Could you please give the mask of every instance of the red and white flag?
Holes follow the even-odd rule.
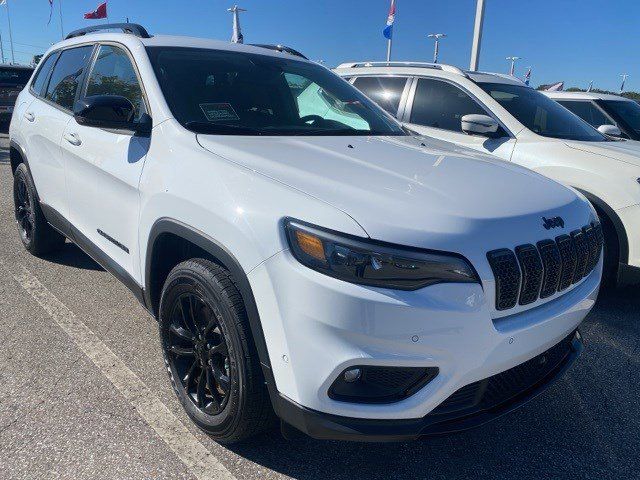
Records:
[[[93,11],[84,14],[84,19],[100,19],[107,18],[107,2],[105,2],[101,4]]]

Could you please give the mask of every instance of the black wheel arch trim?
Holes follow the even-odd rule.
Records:
[[[154,246],[159,236],[163,234],[172,234],[185,240],[195,245],[212,256],[224,268],[230,272],[231,276],[243,299],[247,313],[250,327],[272,403],[275,404],[278,394],[271,366],[265,338],[254,295],[245,271],[232,253],[223,245],[203,232],[188,225],[178,220],[167,217],[159,218],[153,225],[148,238],[145,265],[145,284],[144,288],[145,304],[157,319],[157,305],[154,306],[152,297],[151,272]]]
[[[626,264],[628,263],[629,250],[627,233],[623,224],[616,212],[605,202],[600,198],[588,192],[576,187],[573,187],[585,196],[593,205],[604,213],[612,223],[616,232],[618,238],[619,248],[619,263]]]

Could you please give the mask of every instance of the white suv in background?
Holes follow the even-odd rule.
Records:
[[[582,347],[577,328],[596,300],[602,269],[602,232],[595,212],[583,196],[541,175],[440,141],[409,136],[398,123],[351,85],[320,65],[286,51],[186,37],[150,36],[141,26],[126,24],[84,28],[50,49],[17,102],[10,129],[16,221],[24,247],[38,256],[57,249],[67,236],[125,284],[159,322],[162,349],[174,390],[192,421],[219,441],[235,442],[269,427],[276,413],[287,432],[292,426],[316,438],[388,440],[453,431],[476,425],[507,412],[543,390],[573,362]],[[120,28],[129,33],[91,33],[101,28]]]
[[[631,99],[616,95],[593,92],[576,92],[561,91],[557,92],[542,92],[571,111],[603,133],[611,136],[640,141],[640,104]]]
[[[529,168],[575,188],[583,193],[596,208],[605,232],[605,277],[611,283],[634,283],[640,280],[640,147],[633,142],[616,141],[604,135],[564,108],[516,78],[505,75],[464,71],[449,65],[401,62],[364,62],[342,64],[334,71],[348,80],[413,131],[477,150]],[[509,196],[503,195],[504,201],[509,202]]]

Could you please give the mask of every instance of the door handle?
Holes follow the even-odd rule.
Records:
[[[77,146],[81,146],[82,142],[77,133],[66,133],[62,136],[66,141],[72,145]]]
[[[24,118],[28,120],[30,122],[34,122],[35,120],[35,115],[31,112],[27,112],[24,114]]]

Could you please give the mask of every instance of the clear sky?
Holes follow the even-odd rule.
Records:
[[[506,72],[509,67],[504,57],[514,55],[522,57],[515,72],[522,76],[528,66],[533,66],[532,85],[564,80],[567,86],[587,86],[591,79],[596,87],[615,90],[619,88],[621,73],[629,73],[626,90],[640,90],[640,66],[636,51],[640,41],[640,0],[486,0],[486,14],[480,67],[484,70]],[[314,60],[324,59],[329,67],[349,60],[384,60],[386,45],[382,33],[389,6],[389,0],[237,0],[238,4],[248,10],[241,20],[246,43],[283,43],[298,49]],[[431,61],[433,46],[425,34],[445,32],[448,36],[441,44],[440,61],[468,68],[476,0],[397,0],[393,60]],[[124,21],[126,17],[147,27],[151,33],[165,33],[229,39],[231,32],[231,15],[225,11],[234,2],[217,0],[108,0],[110,21]],[[17,62],[24,62],[60,38],[58,0],[54,0],[54,12],[51,24],[47,26],[49,11],[48,0],[9,0]],[[83,20],[82,14],[95,8],[101,0],[62,0],[65,31],[100,22]],[[0,7],[0,28],[6,57],[10,56],[6,7]]]

